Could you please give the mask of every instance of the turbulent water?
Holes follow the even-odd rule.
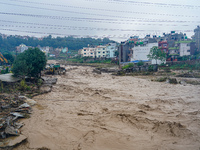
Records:
[[[39,103],[33,109],[33,113],[30,119],[24,120],[25,125],[22,129],[22,133],[28,137],[28,142],[14,149],[16,150],[46,148],[53,150],[142,150],[146,149],[151,150],[169,150],[173,149],[180,150],[198,150],[200,147],[200,95],[200,86],[188,85],[173,85],[165,83],[152,82],[151,80],[125,76],[121,77],[113,76],[107,73],[99,74],[93,73],[91,67],[68,67],[67,75],[58,76],[58,82],[53,88],[52,92],[47,94],[41,95],[33,98]]]

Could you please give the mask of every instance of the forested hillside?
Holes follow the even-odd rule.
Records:
[[[28,46],[32,46],[35,47],[39,45],[42,47],[47,46],[53,47],[54,48],[63,47],[67,47],[71,50],[78,50],[86,46],[88,46],[88,44],[95,46],[102,44],[102,45],[114,42],[116,41],[112,41],[107,38],[101,39],[87,38],[83,38],[65,37],[58,37],[54,38],[50,35],[42,39],[40,39],[32,37],[26,37],[26,38],[19,36],[13,36],[11,35],[6,38],[2,38],[2,36],[0,36],[0,51],[4,51],[6,50],[10,51],[14,51],[16,46],[18,46],[23,43],[24,44]]]

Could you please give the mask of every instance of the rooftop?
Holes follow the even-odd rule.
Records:
[[[195,41],[178,41],[176,42],[175,43],[175,44],[182,43],[190,43]]]
[[[179,49],[179,47],[170,47],[169,50]]]

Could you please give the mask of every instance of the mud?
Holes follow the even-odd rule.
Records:
[[[17,150],[35,150],[44,148],[54,150],[119,150],[169,150],[173,149],[178,150],[199,150],[200,146],[200,94],[200,86],[187,84],[183,86],[180,84],[175,85],[171,84],[157,82],[153,82],[149,79],[144,79],[127,76],[113,76],[107,73],[98,74],[94,72],[92,67],[79,67],[67,67],[66,75],[56,76],[58,79],[57,84],[53,85],[52,92],[34,97],[38,104],[33,109],[33,113],[30,119],[23,120],[25,125],[22,130],[23,134],[28,137],[28,142],[14,149]]]

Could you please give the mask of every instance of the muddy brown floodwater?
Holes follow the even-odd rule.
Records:
[[[32,150],[44,147],[54,150],[200,150],[200,86],[188,84],[184,86],[179,84],[175,85],[165,83],[153,82],[148,79],[144,79],[128,76],[118,77],[107,73],[97,74],[92,72],[93,68],[89,67],[72,67],[68,66],[74,70],[67,71],[66,75],[56,76],[58,80],[57,84],[53,86],[52,92],[33,98],[39,103],[33,109],[33,113],[30,119],[24,120],[25,125],[22,129],[22,133],[28,137],[28,142],[14,149],[16,150]]]

